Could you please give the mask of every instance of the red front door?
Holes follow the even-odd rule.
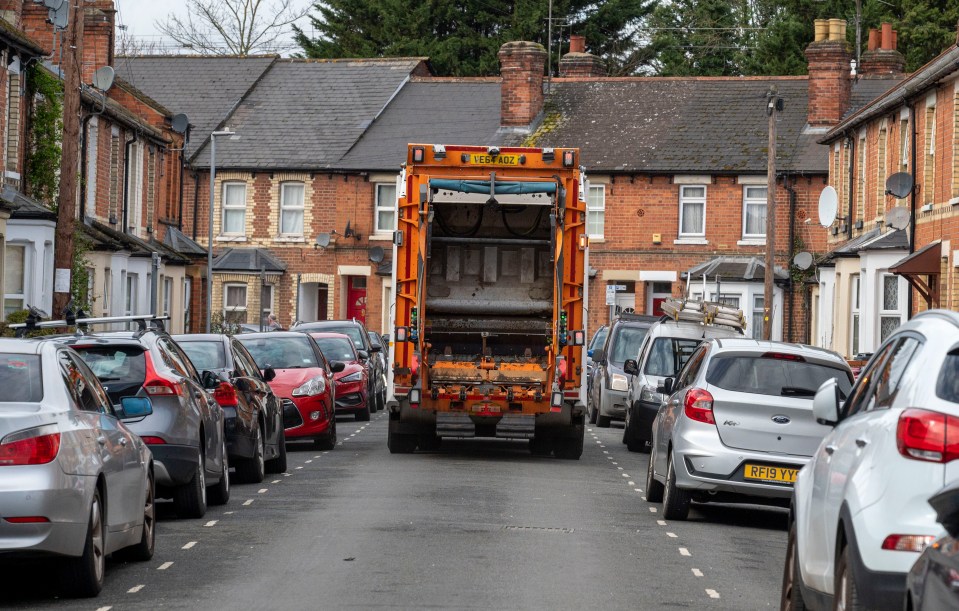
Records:
[[[347,319],[355,319],[365,324],[367,295],[366,284],[366,277],[362,276],[349,276],[347,279]]]

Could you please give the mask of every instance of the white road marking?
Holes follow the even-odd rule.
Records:
[[[284,477],[289,477],[293,475],[292,473],[283,473]]]
[[[306,460],[305,463],[305,464],[309,464],[313,462],[311,458],[310,460]]]
[[[303,468],[302,466],[298,466],[294,469],[298,470],[302,470]]]
[[[622,472],[621,476],[627,478],[632,477],[629,474],[623,473]]]
[[[185,544],[182,548],[180,548],[185,550],[190,549],[196,545],[197,543],[196,541],[192,541]]]
[[[680,555],[685,556],[692,556],[687,548],[682,547],[677,549],[679,549],[679,551]]]
[[[603,451],[604,454],[609,454],[609,452],[607,451]]]
[[[329,453],[329,451],[325,451],[321,454],[325,455]]]
[[[343,445],[343,443],[345,442],[341,441],[336,445]]]
[[[720,594],[715,590],[711,589],[706,589],[705,591],[709,597],[714,599],[718,599],[720,598]]]
[[[172,561],[167,561],[169,562],[165,562],[159,566],[157,570],[165,570],[167,569],[174,564]]]
[[[623,470],[623,467],[617,467],[618,470]]]
[[[127,593],[133,594],[138,592],[144,588],[145,586],[144,584],[140,584],[129,589]]]
[[[232,515],[236,512],[232,511],[228,511],[223,513],[225,514],[223,515]]]
[[[641,493],[644,491],[640,488],[635,488],[634,490],[639,493]]]
[[[606,456],[607,459],[611,460],[614,458],[611,456]],[[616,464],[615,462],[611,464]]]
[[[266,488],[262,489],[260,489],[258,490],[258,494],[263,494],[267,492],[269,490]]]
[[[243,504],[243,506],[248,506],[252,504],[253,503],[253,499],[247,499]]]
[[[601,441],[597,439],[596,442],[597,444],[601,444]],[[602,444],[601,447],[603,447]]]
[[[628,484],[630,486],[635,486],[635,482],[633,481],[629,481]]]
[[[677,536],[676,534],[671,532],[666,532],[667,536],[671,538],[678,538],[678,534]]]
[[[667,524],[668,523],[664,520],[657,520],[657,524],[661,526],[666,526]]]
[[[349,437],[351,438],[355,436],[355,432],[353,435],[352,433]]]
[[[600,447],[602,448],[604,448],[607,447],[601,444]]]
[[[207,527],[211,527],[216,525],[218,521],[216,520],[210,520],[203,526]]]
[[[649,507],[649,511],[652,513],[656,513],[657,512],[657,508],[655,507]],[[645,496],[644,499],[645,501]]]
[[[691,570],[694,576],[699,577],[703,577],[704,575],[702,571],[700,569],[696,568],[692,568]]]
[[[312,458],[317,459],[321,457],[321,455],[317,455]]]
[[[96,611],[110,611],[112,608],[112,606],[105,606],[97,609]]]
[[[281,480],[275,480],[271,481],[271,484],[277,484],[281,482]]]

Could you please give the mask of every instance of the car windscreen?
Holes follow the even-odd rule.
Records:
[[[0,390],[0,402],[9,403],[17,402],[22,403],[31,403],[43,400],[42,375],[39,355],[9,353],[1,353],[0,358]]]
[[[847,372],[842,368],[787,358],[770,357],[758,355],[717,355],[710,361],[706,375],[707,383],[729,391],[776,396],[787,396],[812,398],[820,386],[829,379],[836,379],[842,396],[849,396],[852,383]]]
[[[675,377],[702,341],[698,339],[661,337],[654,340],[651,347],[645,370],[645,374],[666,377]]]
[[[90,346],[72,346],[99,379],[104,387],[113,403],[118,404],[122,396],[136,396],[145,381],[146,367],[144,349],[139,346],[116,346],[92,345]]]
[[[241,336],[237,338],[249,351],[260,369],[271,367],[278,369],[312,368],[319,366],[308,336],[304,335],[301,337],[269,337]]]
[[[936,395],[941,399],[955,403],[959,403],[959,352],[953,352],[946,356],[939,374],[936,389]]]
[[[354,348],[350,340],[332,337],[323,337],[319,338],[315,338],[323,354],[328,360],[343,361],[355,361],[357,358]]]
[[[611,353],[608,358],[609,362],[621,368],[627,359],[636,359],[638,355],[639,349],[648,332],[648,327],[630,326],[621,325],[618,329],[614,338]]]
[[[198,371],[224,369],[228,368],[224,347],[222,341],[212,340],[210,341],[182,341],[177,343],[188,356]]]

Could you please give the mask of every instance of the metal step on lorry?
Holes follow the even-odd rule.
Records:
[[[586,226],[586,184],[577,149],[520,148],[411,144],[397,186],[397,228],[394,234],[391,305],[392,333],[389,388],[389,449],[393,454],[435,449],[443,438],[491,437],[528,440],[531,452],[578,460],[582,452],[585,417],[585,305],[587,301],[588,238]]]

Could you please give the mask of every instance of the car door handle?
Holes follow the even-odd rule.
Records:
[[[824,448],[827,454],[831,455],[835,452],[836,448],[836,446],[832,445],[828,445]]]
[[[855,441],[856,445],[860,448],[864,447],[868,444],[868,440],[861,438],[857,438]]]
[[[118,441],[120,445],[125,447],[127,445],[127,441],[126,438],[122,438]]]
[[[97,442],[102,446],[105,446],[106,442],[107,441],[105,437],[101,436],[97,438]]]

